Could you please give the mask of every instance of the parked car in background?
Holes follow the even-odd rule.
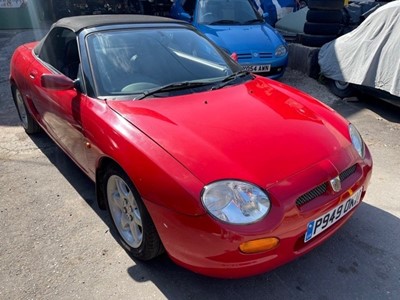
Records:
[[[59,20],[41,41],[20,45],[12,56],[10,68],[11,89],[22,126],[29,135],[43,129],[95,184],[99,207],[108,210],[114,235],[128,253],[137,259],[148,260],[166,252],[175,262],[195,272],[216,277],[244,277],[268,271],[299,257],[326,241],[350,218],[365,196],[372,170],[372,159],[369,151],[355,127],[330,108],[313,98],[279,82],[244,71],[233,59],[188,23],[160,17],[137,15],[73,16]]]
[[[263,17],[257,11],[252,0],[176,0],[172,7],[170,15],[174,18],[192,23],[194,26],[229,54],[235,53],[239,62],[243,67],[243,69],[249,71],[273,78],[278,78],[282,76],[287,65],[288,59],[288,54],[286,41],[276,30],[266,23]]]
[[[350,32],[325,45],[320,49],[319,56],[319,64],[321,68],[321,72],[328,80],[328,85],[333,93],[340,97],[348,97],[356,95],[360,92],[365,93],[372,94],[378,97],[389,101],[400,106],[400,53],[399,49],[400,41],[400,1],[394,1],[380,7],[367,17],[357,28]]]
[[[300,8],[300,2],[295,0],[251,0],[254,2],[257,9],[260,13],[268,13],[266,19],[270,25],[274,26],[277,21],[288,14],[292,13]],[[306,5],[303,2],[302,5]]]

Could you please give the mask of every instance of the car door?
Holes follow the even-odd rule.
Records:
[[[86,96],[75,88],[64,89],[43,87],[42,75],[51,74],[56,74],[68,77],[73,80],[77,79],[79,68],[79,55],[76,37],[75,33],[68,29],[64,28],[54,28],[47,36],[36,55],[36,58],[28,69],[28,74],[31,87],[31,98],[34,106],[40,116],[40,121],[48,133],[53,139],[83,170],[87,169],[85,150],[85,139],[83,134],[80,110],[82,104],[87,100]]]

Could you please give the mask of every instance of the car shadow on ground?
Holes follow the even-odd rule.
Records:
[[[394,105],[385,101],[371,96],[364,95],[359,99],[354,97],[335,101],[331,107],[340,113],[343,117],[349,118],[353,114],[360,110],[365,109],[369,110],[375,113],[381,117],[381,118],[394,123],[400,124],[400,101],[398,106]]]
[[[51,139],[47,134],[43,132],[29,136],[34,143],[73,187],[85,201],[97,214],[104,222],[108,224],[108,217],[106,212],[100,209],[97,203],[95,192],[95,185],[81,170]]]
[[[138,262],[127,270],[130,276],[137,282],[143,282],[151,280],[168,299],[276,299],[376,299],[380,297],[386,299],[394,298],[400,291],[399,285],[400,277],[398,270],[400,261],[398,231],[400,219],[382,210],[363,202],[358,210],[344,227],[329,240],[318,248],[295,261],[265,274],[248,278],[231,280],[214,279],[195,274],[177,266],[165,256],[151,262]]]
[[[345,226],[328,241],[316,249],[297,260],[268,273],[248,278],[231,280],[210,278],[193,273],[176,265],[165,255],[148,262],[143,262],[133,259],[133,264],[127,268],[127,272],[134,281],[142,283],[150,281],[169,299],[259,299],[274,298],[287,299],[291,298],[304,299],[378,298],[390,299],[400,292],[399,252],[400,244],[399,235],[400,219],[380,209],[363,202],[357,211]],[[107,226],[111,228],[111,221],[106,212],[99,209],[95,199],[95,190],[93,182],[84,175],[80,170],[51,140],[45,133],[30,137],[36,145],[47,157]],[[114,237],[116,232],[111,231]]]

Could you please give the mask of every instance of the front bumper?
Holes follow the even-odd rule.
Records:
[[[346,199],[357,189],[362,188],[361,200],[364,198],[372,171],[372,161],[368,149],[366,159],[357,163],[357,170],[343,182],[341,192],[335,193],[328,192],[301,207],[296,206],[296,199],[305,191],[295,185],[304,174],[297,174],[285,183],[293,182],[293,187],[289,189],[280,184],[268,190],[274,204],[268,216],[258,223],[241,226],[227,224],[217,221],[207,214],[198,216],[188,216],[150,202],[145,201],[167,252],[173,261],[182,266],[197,273],[213,277],[230,278],[238,278],[250,276],[266,272],[289,262],[297,258],[318,246],[335,233],[354,213],[354,209],[322,233],[305,243],[304,238],[308,223],[331,210]],[[281,241],[277,247],[269,251],[253,254],[244,254],[239,249],[240,244],[247,241],[269,237],[276,237]],[[281,203],[276,200],[278,194],[289,198]],[[312,173],[308,173],[309,177],[307,181],[313,181]],[[284,195],[286,193],[295,195],[291,197]]]
[[[244,67],[248,66],[269,65],[270,65],[270,70],[266,72],[255,72],[255,74],[271,78],[272,79],[276,79],[282,77],[284,73],[288,63],[288,55],[285,55],[285,56],[278,58],[270,60],[255,59],[240,59],[239,57],[238,63]]]

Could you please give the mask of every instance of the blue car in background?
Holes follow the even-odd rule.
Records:
[[[261,15],[256,9],[252,0],[176,0],[171,8],[170,16],[174,18],[189,22],[228,53],[236,57],[245,70],[272,78],[278,78],[282,76],[287,65],[288,59],[288,50],[286,42],[280,34],[266,22],[264,18],[268,16],[267,14]]]
[[[252,0],[256,7],[259,12],[268,13],[266,20],[270,25],[274,26],[277,21],[286,15],[295,11],[300,8],[302,1],[305,6],[304,0]]]

